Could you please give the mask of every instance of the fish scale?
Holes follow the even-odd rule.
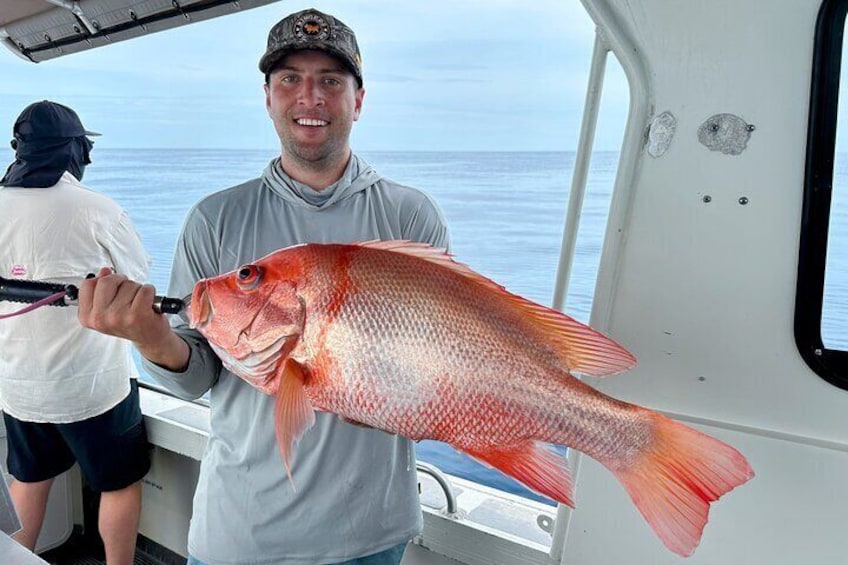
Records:
[[[314,409],[335,413],[345,419],[411,438],[443,441],[512,477],[545,496],[573,506],[572,480],[565,460],[550,444],[573,447],[598,460],[614,473],[658,537],[672,552],[689,556],[699,543],[711,503],[754,475],[743,455],[728,445],[655,412],[606,396],[572,375],[604,376],[624,371],[636,363],[632,355],[614,341],[570,317],[513,294],[436,249],[408,242],[372,242],[361,244],[308,244],[280,250],[228,274],[197,282],[192,298],[191,325],[207,338],[227,368],[264,392],[277,395],[275,425],[280,452],[288,475],[296,441],[312,427]]]

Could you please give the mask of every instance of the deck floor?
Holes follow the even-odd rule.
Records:
[[[41,554],[40,557],[51,565],[106,565],[102,545],[99,540],[75,532],[68,541],[61,546]],[[186,559],[171,551],[161,547],[143,536],[139,535],[134,561],[134,565],[185,565]]]

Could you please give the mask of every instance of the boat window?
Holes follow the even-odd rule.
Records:
[[[823,378],[835,385],[848,389],[848,341],[843,324],[848,317],[848,248],[840,242],[848,241],[848,107],[847,88],[839,82],[848,75],[845,71],[848,58],[844,37],[848,0],[824,0],[817,23],[811,91],[811,100],[800,246],[795,321],[796,342],[805,361]]]
[[[834,163],[834,177],[826,260],[824,292],[821,327],[823,346],[829,350],[848,350],[848,335],[845,330],[845,322],[848,318],[848,255],[846,247],[840,243],[848,241],[848,153],[844,153],[848,147],[848,143],[840,144],[838,139]],[[846,107],[842,102],[848,103],[845,99],[846,88],[841,90],[840,97],[840,107]],[[837,137],[846,135],[840,128]],[[848,122],[842,128],[848,131]]]

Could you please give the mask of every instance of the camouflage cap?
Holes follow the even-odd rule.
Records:
[[[259,63],[259,70],[263,73],[267,73],[285,56],[293,51],[304,50],[318,50],[326,52],[340,59],[351,71],[355,77],[359,86],[363,83],[361,69],[361,56],[354,32],[340,20],[314,9],[307,9],[290,15],[278,22],[269,32],[266,51]]]

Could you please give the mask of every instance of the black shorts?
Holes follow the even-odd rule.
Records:
[[[129,395],[117,405],[105,413],[82,421],[64,424],[39,423],[20,421],[4,413],[8,447],[7,468],[9,473],[21,482],[39,482],[55,477],[72,467],[75,461],[79,462],[82,473],[89,488],[98,492],[119,490],[132,484],[146,475],[150,467],[150,458],[146,432],[140,408],[138,386],[135,379],[131,379],[131,390]]]

